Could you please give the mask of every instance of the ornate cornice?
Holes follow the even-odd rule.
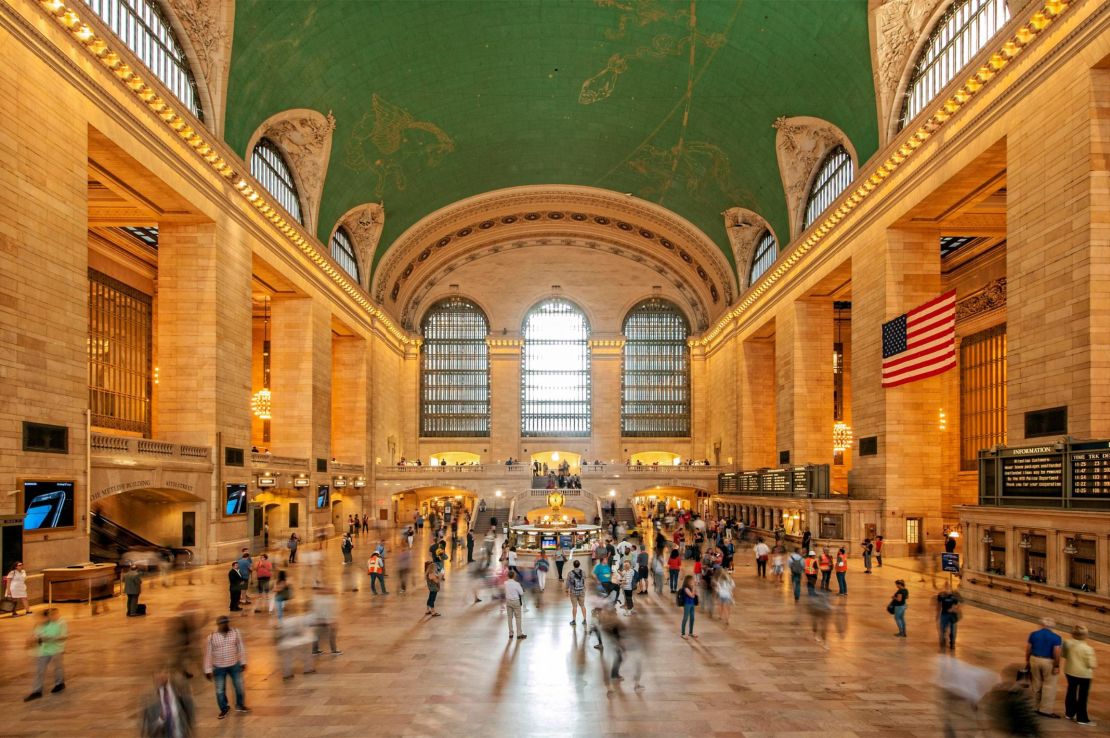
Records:
[[[317,221],[320,203],[332,147],[332,136],[336,122],[330,110],[326,116],[312,109],[292,109],[275,114],[262,123],[250,138],[246,152],[248,160],[259,139],[266,137],[280,148],[291,168],[302,205],[304,224],[310,232],[317,232]]]
[[[235,0],[163,0],[168,8],[167,18],[183,42],[187,59],[192,67],[202,78],[197,81],[199,86],[204,86],[206,94],[202,100],[207,126],[216,134],[222,136],[226,103],[227,82],[229,73],[235,12]]]
[[[775,143],[778,164],[786,198],[792,237],[802,230],[803,217],[807,199],[816,170],[829,152],[838,145],[843,145],[851,155],[854,163],[858,163],[854,148],[846,135],[834,125],[817,118],[801,116],[797,117],[778,117],[772,126],[777,130]]]
[[[989,283],[979,290],[958,301],[956,307],[956,321],[961,322],[998,309],[1005,307],[1007,302],[1007,280],[1004,276]]]
[[[941,7],[949,5],[947,0],[885,0],[871,11],[869,19],[872,38],[872,65],[880,128],[885,142],[895,135],[902,107],[901,91],[905,89],[914,61],[928,38],[927,33]]]
[[[503,241],[532,238],[552,232],[554,226],[575,236],[625,244],[640,243],[662,254],[669,253],[676,257],[674,269],[685,268],[698,276],[690,282],[703,285],[706,304],[726,306],[735,295],[734,275],[716,245],[695,226],[667,209],[634,197],[592,187],[541,185],[504,189],[469,198],[430,214],[410,228],[395,241],[375,270],[373,295],[382,304],[403,302],[403,295],[413,279],[426,279],[426,270],[444,254],[468,253],[475,243],[491,237]]]

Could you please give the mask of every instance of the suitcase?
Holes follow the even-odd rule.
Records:
[[[136,605],[136,615],[143,616],[147,615],[147,605],[144,603],[140,603]]]

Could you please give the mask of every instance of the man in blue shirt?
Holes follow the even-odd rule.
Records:
[[[1053,718],[1061,717],[1053,711],[1062,649],[1062,637],[1052,631],[1055,623],[1050,617],[1041,620],[1042,628],[1031,633],[1028,639],[1026,649],[1026,668],[1030,670],[1032,682],[1033,699],[1037,706],[1038,714]]]
[[[608,562],[603,558],[593,569],[593,573],[595,578],[604,592],[606,598],[615,591],[616,593],[616,603],[620,604],[620,589],[611,581],[612,575],[612,569]]]

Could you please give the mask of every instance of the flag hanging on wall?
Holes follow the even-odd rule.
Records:
[[[883,360],[882,365],[882,387],[889,388],[916,381],[943,373],[956,365],[955,335],[956,291],[952,290],[882,325]]]

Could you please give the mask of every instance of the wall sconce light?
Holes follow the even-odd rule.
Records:
[[[984,534],[982,539],[982,543],[986,545],[990,545],[993,543],[993,539],[989,531]]]
[[[1031,548],[1032,544],[1027,534],[1023,534],[1019,543],[1018,546],[1023,549],[1027,549]]]
[[[1073,556],[1078,553],[1078,549],[1075,543],[1076,539],[1072,538],[1069,538],[1063,550],[1065,554]]]
[[[947,417],[946,413],[943,409],[939,409],[938,414],[938,426],[939,430],[944,431],[947,429]]]
[[[608,494],[609,494],[610,497],[614,497],[616,496],[616,492],[615,489],[610,489]]]

